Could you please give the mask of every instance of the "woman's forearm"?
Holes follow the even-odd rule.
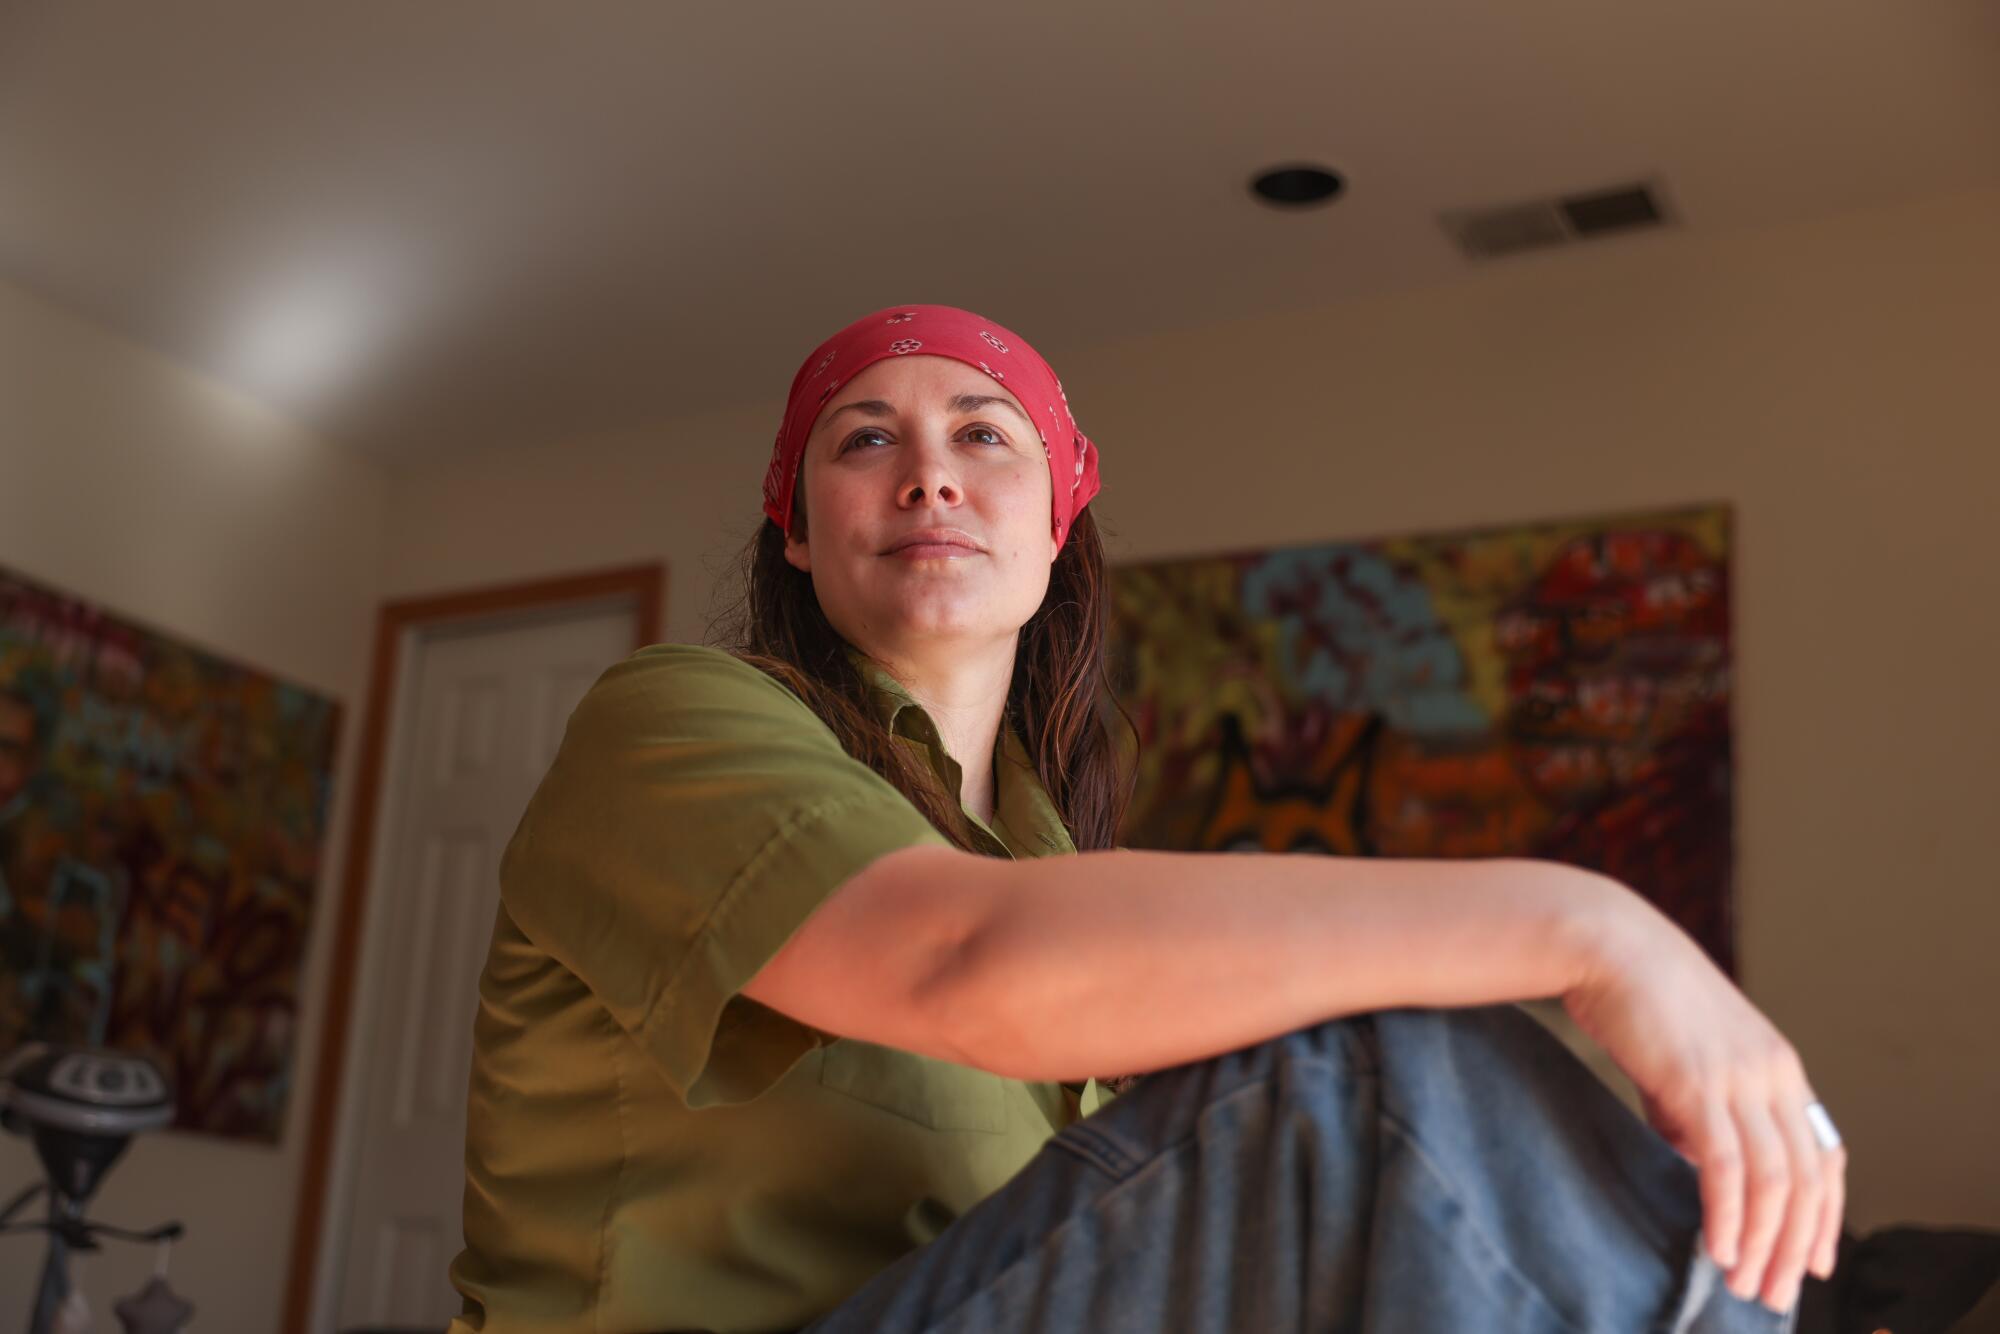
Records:
[[[991,877],[974,898],[986,906],[930,997],[963,1062],[1016,1078],[1053,1080],[1147,1071],[1200,1059],[1339,1015],[1402,1006],[1440,1007],[1493,1003],[1562,994],[1586,975],[1609,920],[1637,905],[1636,896],[1607,878],[1559,863],[1515,858],[1476,860],[1387,859],[1250,853],[1173,853],[1122,849],[1051,858],[985,862],[976,873]]]

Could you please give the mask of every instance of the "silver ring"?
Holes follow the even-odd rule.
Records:
[[[1805,1106],[1805,1116],[1815,1136],[1822,1148],[1830,1151],[1841,1146],[1842,1140],[1823,1103],[1815,1101]]]

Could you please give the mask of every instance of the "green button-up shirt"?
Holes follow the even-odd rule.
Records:
[[[843,751],[832,731],[784,685],[724,651],[696,645],[655,644],[608,668],[582,699],[500,862],[501,905],[480,987],[466,1142],[465,1247],[449,1271],[465,1307],[451,1331],[775,1331],[806,1325],[1014,1176],[1055,1131],[1109,1099],[1099,1086],[1027,1082],[815,1030],[737,993],[833,890],[881,855],[915,843],[950,844],[891,783]],[[982,851],[1028,858],[1076,851],[1014,728],[1003,727],[994,762],[997,804],[990,824],[968,814]],[[955,793],[962,775],[927,713],[882,666],[849,646],[882,723],[923,754]]]

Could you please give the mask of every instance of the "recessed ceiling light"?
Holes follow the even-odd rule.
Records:
[[[1252,192],[1263,201],[1280,206],[1296,208],[1318,205],[1332,201],[1345,190],[1345,182],[1340,174],[1330,169],[1310,164],[1294,164],[1264,170],[1254,178],[1251,185]]]

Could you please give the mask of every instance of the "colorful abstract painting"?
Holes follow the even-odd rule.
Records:
[[[1679,923],[1727,970],[1734,971],[1729,507],[1713,506],[1638,515],[1241,553],[1113,568],[1115,690],[1141,732],[1136,792],[1121,841],[1130,847],[1440,858],[1531,856],[1592,868],[1637,889]]]
[[[0,570],[0,1054],[29,1039],[112,1046],[151,1057],[174,1079],[179,1129],[276,1143],[290,1094],[300,978],[319,869],[340,713],[338,702],[185,644]]]

